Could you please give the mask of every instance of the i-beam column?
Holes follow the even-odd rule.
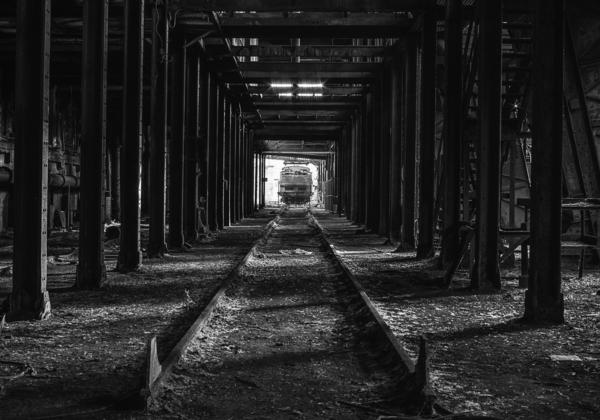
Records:
[[[435,159],[435,79],[437,36],[437,22],[433,8],[423,14],[423,27],[421,51],[420,114],[419,159],[419,179],[417,256],[420,259],[432,257],[434,253],[434,224],[435,210],[434,183],[435,175],[434,171]]]
[[[185,192],[184,201],[185,205],[184,210],[184,232],[185,240],[191,243],[195,242],[198,238],[199,216],[198,189],[199,185],[199,162],[198,153],[200,146],[199,130],[200,110],[200,59],[197,55],[196,51],[190,51],[190,56],[188,60],[188,73],[189,87],[187,91],[188,96],[187,129],[184,148],[185,150]]]
[[[84,4],[82,89],[82,128],[81,151],[80,208],[79,263],[77,267],[76,287],[84,289],[100,288],[106,278],[104,259],[103,236],[104,208],[105,204],[104,193],[104,160],[106,129],[106,71],[108,16],[108,0],[87,0]]]
[[[534,322],[545,322],[560,323],[564,322],[564,304],[561,289],[561,242],[562,156],[563,116],[563,93],[564,31],[564,0],[537,0],[534,37],[533,84],[533,120],[532,180],[531,201],[531,258],[528,289],[526,293],[525,319]]]
[[[123,56],[124,66],[123,119],[123,143],[121,161],[121,208],[122,214],[120,240],[120,248],[117,265],[117,271],[126,272],[137,270],[141,264],[142,258],[140,243],[141,184],[142,156],[142,107],[143,61],[144,11],[144,0],[126,0],[124,14],[125,33],[124,42],[125,47]]]
[[[487,0],[478,5],[480,28],[480,45],[479,91],[480,127],[479,158],[478,212],[475,259],[475,265],[472,275],[471,284],[473,288],[487,290],[500,288],[500,281],[498,251],[498,229],[500,198],[500,163],[502,95],[502,0]]]
[[[460,199],[460,161],[461,139],[461,124],[463,117],[462,90],[462,0],[447,0],[446,13],[446,50],[445,57],[446,79],[446,92],[444,116],[445,120],[443,186],[443,219],[442,264],[444,268],[450,265],[457,259],[459,247]]]
[[[153,24],[152,53],[151,86],[151,134],[149,170],[149,192],[150,196],[149,205],[150,224],[149,229],[149,241],[147,253],[149,257],[162,257],[167,249],[165,240],[166,212],[166,149],[167,127],[167,114],[169,50],[169,26],[167,16],[167,9],[164,3],[153,8]]]
[[[174,46],[173,61],[172,87],[171,98],[172,102],[171,125],[171,131],[172,135],[169,152],[169,224],[168,245],[172,248],[184,248],[184,242],[183,224],[184,166],[185,109],[186,77],[186,52],[183,35],[177,34],[173,42]]]
[[[404,110],[405,120],[405,127],[403,139],[404,143],[402,161],[402,186],[401,190],[402,198],[402,210],[401,243],[403,249],[414,249],[415,243],[414,229],[415,207],[415,149],[417,142],[417,108],[418,104],[417,99],[417,40],[414,34],[410,34],[407,40],[407,50],[406,54],[404,88],[405,102]]]
[[[389,85],[390,105],[389,114],[390,112],[389,135],[389,166],[389,207],[390,211],[389,220],[389,229],[391,242],[397,243],[400,239],[402,218],[401,197],[401,192],[402,180],[401,176],[402,166],[402,157],[400,129],[401,123],[401,108],[400,104],[401,90],[401,73],[404,60],[400,57],[398,52],[394,52],[394,56],[390,65]]]
[[[50,0],[22,0],[17,3],[16,85],[15,127],[16,131],[15,152],[15,182],[14,189],[15,203],[13,271],[13,280],[8,320],[46,319],[50,314],[50,301],[46,286],[47,254],[46,250],[47,230],[48,152],[49,78],[50,28]]]

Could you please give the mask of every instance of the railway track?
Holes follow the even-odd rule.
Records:
[[[307,417],[366,418],[375,415],[426,415],[449,414],[436,405],[428,383],[426,350],[423,342],[418,360],[414,362],[397,341],[360,286],[336,255],[314,216],[306,210],[286,210],[268,237],[255,246],[251,257],[246,258],[236,271],[238,275],[212,304],[213,318],[210,323],[207,316],[202,322],[203,329],[193,327],[186,345],[175,349],[179,363],[172,362],[167,371],[160,365],[158,382],[153,381],[153,363],[157,363],[151,344],[148,362],[148,389],[153,397],[151,412],[158,414],[190,415],[211,418],[239,418],[240,413],[256,416],[247,418],[281,418],[291,413]],[[168,392],[160,392],[158,384],[164,385]],[[172,371],[178,373],[170,378],[166,373]]]

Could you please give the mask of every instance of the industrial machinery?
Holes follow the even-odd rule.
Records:
[[[280,173],[279,188],[279,195],[282,202],[289,205],[300,205],[309,203],[312,192],[312,174],[309,168],[305,166],[291,165],[284,167]]]

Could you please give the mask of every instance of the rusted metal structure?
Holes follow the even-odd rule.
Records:
[[[2,119],[0,152],[15,158],[1,161],[0,197],[10,216],[0,220],[15,231],[15,263],[11,312],[16,317],[45,318],[50,309],[45,283],[45,248],[47,228],[76,226],[80,233],[77,287],[98,288],[104,281],[103,225],[113,216],[121,223],[120,271],[134,271],[142,264],[141,217],[149,216],[148,256],[154,257],[235,223],[265,204],[266,155],[303,156],[319,162],[319,188],[325,207],[387,238],[402,250],[416,249],[417,258],[428,258],[441,251],[440,265],[450,273],[461,263],[471,268],[474,288],[487,291],[501,288],[498,266],[520,248],[524,263],[523,284],[528,287],[526,319],[561,322],[563,309],[560,291],[561,236],[572,227],[564,222],[563,198],[578,202],[600,197],[598,74],[597,30],[585,16],[599,12],[590,1],[505,1],[330,0],[298,1],[234,0],[71,0],[60,2],[22,0],[0,4],[0,54]],[[596,211],[582,210],[573,222],[588,232],[581,250],[597,246]],[[69,91],[77,99],[66,105],[60,93]],[[73,148],[58,146],[72,138]],[[6,91],[13,84],[15,95]]]

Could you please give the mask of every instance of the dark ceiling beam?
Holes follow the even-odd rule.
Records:
[[[364,47],[342,46],[312,45],[303,45],[298,47],[288,46],[240,46],[232,48],[232,53],[237,56],[249,57],[254,56],[259,56],[262,58],[289,58],[293,57],[316,58],[339,58],[362,57],[373,57],[385,55],[386,47]]]
[[[359,95],[364,94],[368,89],[364,87],[328,87],[326,86],[322,88],[293,88],[291,90],[297,93],[320,93],[324,96],[338,96]],[[285,89],[272,88],[268,85],[261,86],[250,86],[249,89],[250,94],[262,94],[263,97],[270,96],[278,97],[278,93]]]
[[[282,135],[305,135],[323,134],[334,135],[340,132],[341,128],[338,126],[333,126],[315,127],[301,124],[299,125],[292,125],[281,127],[269,127],[254,129],[255,135],[266,137],[274,137]]]
[[[400,36],[412,25],[412,20],[408,15],[396,14],[373,14],[311,13],[287,14],[287,18],[281,15],[264,17],[259,14],[250,13],[221,17],[221,25],[226,36],[233,37],[250,37],[267,38],[300,37],[304,38],[311,37],[351,38],[364,37],[386,37],[391,38]]]
[[[256,101],[254,105],[262,111],[269,110],[279,111],[288,110],[298,111],[302,110],[307,111],[320,111],[349,109],[353,109],[359,106],[360,102],[341,102],[339,101],[333,102],[268,102]]]
[[[327,81],[333,78],[339,80],[367,80],[376,77],[381,65],[372,63],[283,63],[245,62],[240,64],[240,68],[242,76],[246,81],[301,81],[305,80],[316,81]]]
[[[321,125],[325,124],[342,125],[348,122],[344,119],[325,119],[303,118],[295,118],[291,117],[286,119],[268,119],[263,116],[263,122],[265,126],[278,125],[301,124],[308,124]]]
[[[324,134],[308,133],[297,133],[293,134],[255,134],[254,138],[258,141],[271,141],[269,140],[278,141],[320,141],[324,142],[335,141],[339,137],[339,133]]]
[[[304,0],[300,1],[296,0],[172,0],[173,7],[194,10],[207,10],[231,12],[242,11],[271,12],[275,11],[292,12],[300,10],[308,12],[335,12],[339,11],[354,12],[398,12],[423,10],[427,5],[428,1],[420,0]]]

